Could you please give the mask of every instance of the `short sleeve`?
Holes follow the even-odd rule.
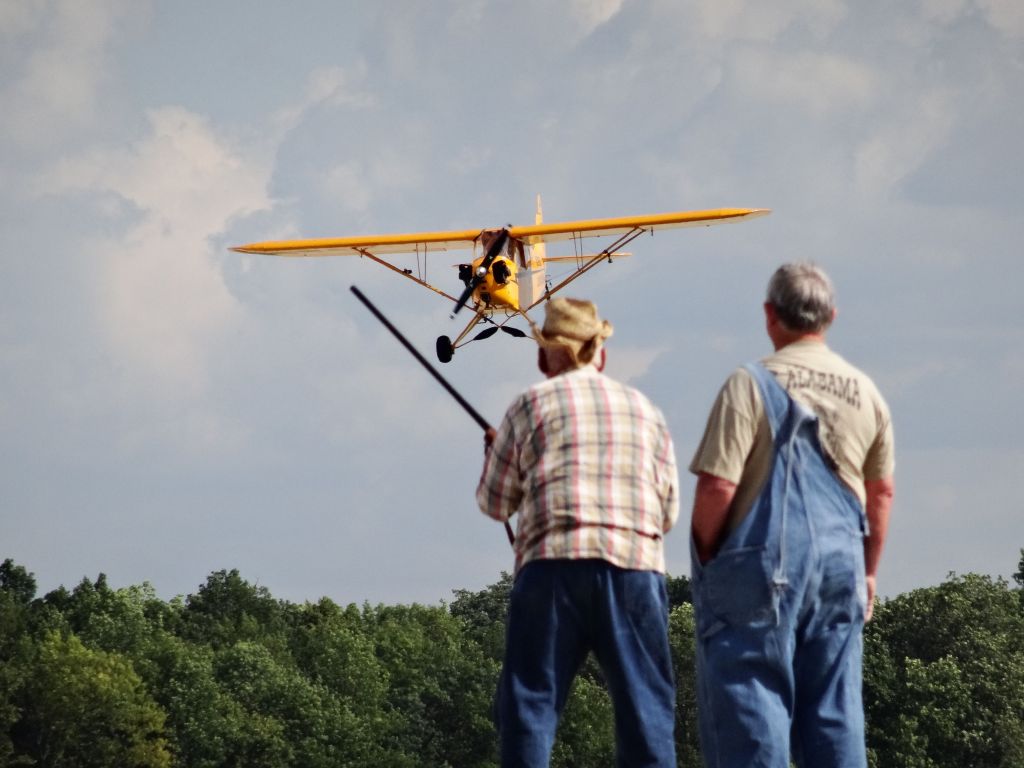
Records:
[[[721,389],[710,412],[704,434],[689,467],[693,474],[706,473],[738,484],[743,473],[745,464],[754,444],[763,407],[756,393],[756,384],[748,372],[739,368],[730,376]]]
[[[880,401],[876,408],[879,425],[879,431],[866,456],[863,470],[864,480],[869,481],[885,479],[893,477],[895,466],[894,433],[890,413],[884,401]]]

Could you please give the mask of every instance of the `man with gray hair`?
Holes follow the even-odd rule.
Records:
[[[689,470],[698,476],[692,516],[692,584],[697,625],[698,707],[702,750],[708,766],[788,766],[791,755],[798,767],[866,766],[861,666],[863,624],[871,616],[878,567],[893,496],[894,446],[889,409],[870,378],[828,348],[824,337],[836,314],[832,284],[822,269],[807,263],[781,266],[771,278],[764,307],[767,333],[776,351],[769,357],[736,370],[722,387]]]
[[[547,766],[557,726],[575,675],[588,653],[593,652],[603,672],[614,707],[618,767],[676,768],[673,732],[675,691],[668,640],[668,614],[663,537],[678,517],[677,474],[673,445],[662,414],[640,392],[603,374],[606,356],[603,341],[612,334],[611,324],[599,318],[593,302],[558,297],[547,303],[544,327],[536,330],[539,369],[546,377],[515,399],[497,430],[487,436],[487,454],[476,496],[482,512],[502,522],[517,513],[514,583],[510,597],[504,661],[496,703],[502,766]]]

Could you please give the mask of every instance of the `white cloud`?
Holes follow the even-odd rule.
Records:
[[[0,39],[13,40],[23,34],[28,32],[36,26],[45,13],[46,0],[3,0],[0,4]]]
[[[570,5],[571,11],[578,22],[582,25],[584,37],[590,34],[596,29],[610,20],[621,10],[624,0],[571,0]]]
[[[276,113],[273,122],[276,128],[274,139],[279,140],[283,135],[292,130],[301,122],[311,109],[322,106],[365,108],[375,105],[375,98],[361,86],[361,82],[366,78],[366,64],[361,62],[348,68],[333,66],[314,69],[308,76],[302,99],[298,103],[287,106]]]
[[[139,11],[137,5],[119,0],[85,3],[66,0],[44,7],[40,4],[22,6],[16,10],[6,7],[0,13],[0,28],[10,24],[5,36],[16,38],[10,49],[18,52],[17,61],[9,52],[5,58],[17,73],[1,94],[6,107],[0,122],[0,131],[20,144],[28,146],[39,146],[92,124],[99,111],[99,91],[108,69],[108,47],[116,27],[125,15]],[[32,33],[39,42],[32,50],[20,51],[16,36]]]
[[[479,171],[484,168],[491,162],[494,155],[493,149],[489,146],[484,146],[477,144],[471,144],[460,147],[452,163],[452,168],[457,175],[466,175]]]
[[[978,4],[990,24],[1002,34],[1008,37],[1017,39],[1024,38],[1024,4],[1017,0],[978,0]]]
[[[486,0],[463,0],[455,4],[447,25],[448,30],[455,36],[463,36],[476,34],[480,28],[484,19],[485,13]]]
[[[957,102],[953,94],[943,89],[934,89],[918,94],[906,94],[880,122],[880,126],[856,151],[856,177],[861,193],[870,198],[884,198],[893,187],[922,165],[932,152],[943,145],[950,135],[956,119]]]
[[[366,172],[361,163],[353,161],[338,164],[329,170],[324,177],[323,184],[325,194],[331,199],[341,201],[344,206],[351,210],[362,212],[367,210],[372,202],[373,196],[369,188],[369,182],[366,176]]]
[[[370,159],[345,161],[334,166],[323,177],[323,192],[328,199],[338,201],[350,211],[365,212],[378,200],[397,191],[414,189],[420,185],[425,177],[421,152],[399,142],[399,146],[385,146]]]
[[[786,2],[763,3],[756,0],[698,0],[695,4],[695,31],[699,39],[709,42],[736,40],[774,41],[780,33],[795,24],[802,24],[819,37],[826,35],[846,17],[846,5],[840,0],[790,0]]]
[[[204,384],[204,363],[212,343],[237,314],[236,304],[224,285],[210,238],[223,231],[231,218],[268,207],[265,191],[269,170],[251,162],[215,134],[201,117],[180,108],[168,107],[149,113],[150,133],[128,149],[99,150],[62,162],[40,182],[39,193],[77,193],[102,199],[114,193],[133,207],[136,214],[123,234],[95,240],[90,249],[96,260],[96,308],[113,348],[164,388],[198,392]]]
[[[923,20],[946,26],[951,26],[980,15],[984,21],[1003,36],[1011,39],[1024,37],[1024,5],[1017,0],[930,0],[918,4],[917,10]],[[918,36],[932,31],[926,26],[915,31]]]
[[[920,4],[918,8],[923,18],[945,24],[957,21],[968,8],[969,0],[930,0]]]
[[[767,49],[742,52],[736,56],[736,71],[742,91],[751,101],[772,104],[776,108],[794,107],[813,119],[820,120],[846,115],[864,110],[872,103],[877,87],[877,76],[865,63],[835,54],[817,53],[806,51],[789,54]]]
[[[669,350],[667,346],[646,347],[642,346],[616,346],[608,351],[608,374],[621,381],[630,382],[638,380],[648,372],[653,362],[663,353]]]

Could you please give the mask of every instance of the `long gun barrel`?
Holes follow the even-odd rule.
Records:
[[[356,286],[352,285],[351,290],[355,295],[369,310],[433,376],[453,397],[467,412],[485,432],[492,427],[481,414],[458,392],[372,303]],[[515,538],[509,522],[505,521],[504,526],[510,544],[514,544]]]

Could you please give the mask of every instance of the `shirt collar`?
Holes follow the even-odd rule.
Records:
[[[593,362],[587,364],[563,373],[562,375],[578,377],[597,376],[601,373]]]

